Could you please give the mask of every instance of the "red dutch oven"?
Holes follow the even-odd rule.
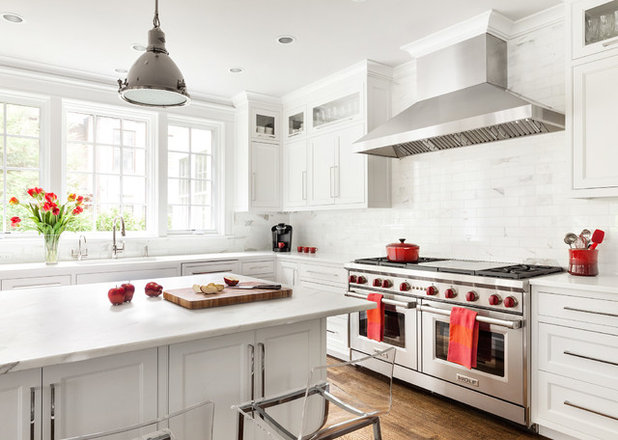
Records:
[[[400,243],[392,243],[386,246],[388,260],[393,262],[410,263],[414,263],[418,262],[419,256],[419,246],[415,244],[411,244],[405,243],[405,239],[399,239]]]

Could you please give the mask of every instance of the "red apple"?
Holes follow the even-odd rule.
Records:
[[[113,305],[119,305],[123,303],[124,302],[125,294],[125,288],[116,286],[108,291],[108,297],[110,301]]]
[[[232,276],[225,276],[224,278],[224,282],[229,286],[234,286],[238,284],[239,280],[236,278]]]
[[[150,282],[145,285],[145,293],[147,296],[154,297],[161,295],[163,288],[164,287],[154,282]]]
[[[129,303],[132,299],[135,291],[135,286],[130,283],[126,283],[121,285],[122,289],[123,287],[125,292],[124,301]]]

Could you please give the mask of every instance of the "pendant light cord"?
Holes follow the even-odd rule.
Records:
[[[160,26],[159,16],[158,11],[158,0],[155,0],[155,12],[153,20],[153,25],[155,28],[159,28]]]

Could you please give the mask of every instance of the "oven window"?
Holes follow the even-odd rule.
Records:
[[[385,305],[384,332],[384,337],[383,342],[387,344],[403,348],[405,348],[405,315],[397,312],[394,306]],[[367,317],[366,312],[359,312],[359,335],[362,336],[367,337]]]
[[[505,341],[504,334],[490,332],[488,324],[479,324],[479,335],[477,355],[477,367],[472,369],[487,373],[496,376],[504,377],[505,351]],[[449,340],[449,322],[435,321],[435,352],[436,357],[446,361],[447,357]]]

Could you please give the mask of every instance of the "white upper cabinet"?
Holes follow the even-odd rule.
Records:
[[[307,119],[306,114],[306,106],[305,104],[292,108],[286,109],[284,121],[285,127],[285,133],[286,141],[292,141],[305,136],[307,130],[306,123]]]
[[[280,201],[279,192],[280,188],[279,181],[279,161],[280,149],[278,145],[259,142],[251,142],[251,207],[256,208],[278,210],[280,205]]]
[[[605,0],[580,0],[572,3],[570,12],[571,28],[571,36],[572,58],[579,58],[614,48],[618,48],[618,0],[609,1]]]
[[[283,205],[290,208],[295,207],[303,207],[307,205],[307,177],[307,142],[303,139],[299,139],[285,145],[283,149],[283,162],[282,173],[283,183],[282,187],[283,193]]]
[[[251,112],[251,134],[252,138],[261,142],[266,142],[279,143],[280,137],[280,112],[261,108],[252,107]]]

